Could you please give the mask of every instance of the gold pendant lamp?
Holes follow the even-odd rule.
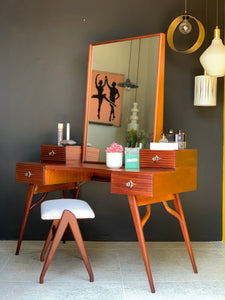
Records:
[[[185,0],[185,11],[183,15],[179,16],[172,21],[168,29],[167,34],[167,40],[168,44],[172,50],[185,54],[189,54],[195,52],[202,44],[204,40],[205,36],[205,31],[203,26],[201,22],[194,17],[188,14],[187,9],[187,0]],[[179,26],[179,32],[184,35],[186,35],[190,33],[192,29],[192,24],[191,26],[190,20],[192,20],[196,22],[198,27],[199,33],[197,39],[193,45],[189,48],[185,50],[179,50],[175,47],[174,42],[174,33],[177,27]]]

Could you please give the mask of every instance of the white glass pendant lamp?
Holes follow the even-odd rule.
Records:
[[[217,25],[214,31],[214,39],[213,39],[211,44],[203,53],[200,58],[200,61],[204,69],[207,73],[207,74],[211,76],[222,77],[225,75],[225,47],[220,37],[220,30]]]
[[[216,106],[217,98],[217,77],[206,75],[195,76],[195,81],[194,100],[194,106]]]

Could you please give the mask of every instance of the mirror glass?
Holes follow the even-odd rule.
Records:
[[[163,124],[163,99],[164,77],[165,38],[164,33],[144,36],[90,45],[89,50],[88,72],[87,81],[86,104],[84,131],[84,140],[83,161],[94,161],[105,162],[105,150],[114,142],[120,144],[124,147],[128,146],[127,139],[127,134],[132,128],[139,133],[143,132],[148,136],[148,141],[144,147],[149,148],[149,141],[158,141],[162,132]]]

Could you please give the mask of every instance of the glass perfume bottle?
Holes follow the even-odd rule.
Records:
[[[186,137],[185,133],[181,130],[178,130],[178,132],[175,136],[175,141],[178,142],[178,149],[186,149]]]
[[[167,135],[168,142],[175,142],[175,135],[172,129],[170,129],[167,134],[166,137]]]
[[[161,143],[168,143],[168,140],[165,134],[163,132],[161,138],[159,141]]]

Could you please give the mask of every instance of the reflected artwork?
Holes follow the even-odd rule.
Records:
[[[121,118],[121,113],[123,93],[123,88],[119,87],[117,83],[124,81],[124,74],[118,74],[106,72],[96,71],[92,71],[91,82],[90,98],[89,109],[89,123],[108,125],[120,126]]]

